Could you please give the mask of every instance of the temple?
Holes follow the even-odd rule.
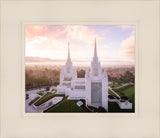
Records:
[[[72,63],[70,56],[70,47],[68,42],[68,57],[65,64],[64,68],[61,69],[60,76],[60,84],[61,85],[57,86],[57,93],[62,93],[69,97],[67,98],[70,99],[83,99],[86,101],[86,105],[88,106],[92,106],[98,108],[98,107],[102,107],[106,109],[107,112],[108,110],[108,78],[107,74],[105,70],[102,72],[101,66],[97,55],[97,49],[96,38],[95,40],[94,51],[94,55],[92,60],[90,70],[88,69],[86,70],[85,77],[83,78],[79,78],[78,79],[76,70],[73,68]]]

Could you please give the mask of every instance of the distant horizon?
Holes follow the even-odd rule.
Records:
[[[93,56],[94,42],[95,36],[97,41],[97,49],[98,57],[101,63],[101,66],[114,66],[118,65],[127,66],[135,66],[135,26],[129,25],[25,25],[25,44],[26,48],[25,52],[26,58],[26,65],[33,64],[47,64],[64,65],[67,58],[68,48],[68,42],[70,42],[70,51],[72,63],[76,66],[89,66]]]
[[[47,58],[31,57],[26,57],[25,60],[26,61],[26,65],[36,64],[39,65],[47,65],[51,64],[54,65],[63,66],[65,64],[66,60],[65,59],[61,59],[57,60],[59,59],[56,60]],[[104,59],[99,58],[99,61],[103,63],[103,64],[100,65],[102,66],[134,66],[134,64],[132,63],[120,62],[119,64],[119,60],[112,61],[109,59]],[[71,59],[73,63],[73,66],[90,66],[90,65],[92,58],[91,58],[87,60],[83,59],[82,60],[78,59],[73,60]]]

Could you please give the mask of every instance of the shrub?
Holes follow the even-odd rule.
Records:
[[[49,91],[50,89],[50,87],[46,87],[46,91]]]
[[[42,104],[47,101],[56,96],[64,96],[64,94],[58,94],[46,92],[48,93],[45,95],[34,104],[37,106],[38,106]]]
[[[121,99],[124,100],[128,100],[128,97],[126,96],[121,96]]]
[[[92,106],[88,106],[88,108],[92,111],[97,112],[98,110],[98,109]]]
[[[91,112],[84,104],[80,106],[85,112]]]
[[[36,93],[39,94],[41,96],[43,96],[45,94],[41,91]]]
[[[25,98],[26,96],[26,100],[29,99],[29,94],[26,94]]]
[[[101,106],[98,108],[98,112],[106,112],[106,110],[102,107]]]
[[[108,98],[113,99],[115,99],[115,97],[111,95],[108,95]]]
[[[30,106],[36,101],[40,98],[39,96],[37,97],[31,101],[30,100],[29,106]]]

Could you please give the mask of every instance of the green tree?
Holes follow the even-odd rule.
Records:
[[[77,71],[77,77],[80,78],[84,78],[85,76],[85,70],[81,69],[82,70]]]

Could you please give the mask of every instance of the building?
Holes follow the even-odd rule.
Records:
[[[99,107],[104,107],[108,112],[108,79],[107,74],[105,70],[102,72],[100,63],[98,59],[97,52],[96,39],[95,41],[94,54],[93,58],[91,62],[91,66],[90,71],[86,69],[85,78],[77,78],[77,73],[75,69],[73,67],[72,62],[70,57],[70,53],[69,44],[68,45],[68,57],[64,67],[61,71],[60,74],[60,84],[61,85],[57,86],[57,93],[62,93],[68,96],[68,99],[85,99],[86,103],[86,105],[90,106]]]

